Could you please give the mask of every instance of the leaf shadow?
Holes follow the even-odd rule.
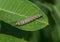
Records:
[[[12,26],[2,21],[1,24],[1,33],[0,31],[1,34],[5,34],[13,36],[19,38],[23,38],[28,41],[29,41],[29,39],[31,36],[32,35],[30,31],[24,31],[15,27]]]

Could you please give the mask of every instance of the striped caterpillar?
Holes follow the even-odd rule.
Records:
[[[32,21],[41,17],[43,16],[39,14],[35,14],[37,15],[34,15],[23,20],[16,22],[17,27],[18,26],[26,24]]]

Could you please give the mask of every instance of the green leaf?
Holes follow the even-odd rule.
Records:
[[[59,11],[60,11],[60,0],[56,0],[56,6]]]
[[[56,0],[56,5],[54,7],[55,16],[54,14],[55,18],[54,16],[56,23],[56,31],[57,29],[56,33],[57,31],[58,41],[60,42],[60,0]]]
[[[39,8],[34,4],[26,0],[0,0],[0,19],[9,24],[19,29],[20,29],[28,31],[34,31],[42,29],[46,26],[48,25],[48,19],[46,15],[42,12],[40,8]],[[16,26],[16,21],[20,21],[31,16],[32,16],[36,14],[42,14],[43,17],[32,22],[24,25],[22,26]]]
[[[22,38],[18,38],[8,35],[4,34],[0,34],[0,42],[28,42]]]

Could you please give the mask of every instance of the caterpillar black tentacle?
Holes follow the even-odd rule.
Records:
[[[30,17],[20,21],[16,22],[17,27],[18,26],[26,24],[38,18],[42,17],[42,15],[38,14],[35,15]]]

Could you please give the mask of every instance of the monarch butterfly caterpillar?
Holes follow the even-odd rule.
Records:
[[[36,14],[32,16],[20,21],[16,22],[16,25],[19,26],[26,24],[38,18],[42,17],[43,16],[39,14]]]

